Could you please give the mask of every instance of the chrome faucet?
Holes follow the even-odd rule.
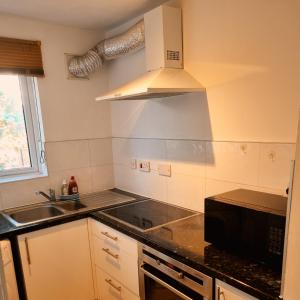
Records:
[[[49,189],[49,195],[42,191],[38,191],[37,190],[36,195],[41,195],[47,199],[47,200],[52,201],[56,201],[55,190],[53,189]]]

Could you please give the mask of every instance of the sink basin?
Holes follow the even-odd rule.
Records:
[[[31,208],[25,208],[13,210],[10,210],[3,213],[4,216],[11,222],[15,225],[18,226],[24,225],[36,222],[37,221],[48,219],[65,214],[58,208],[52,205],[42,205],[44,206],[40,206]]]
[[[68,201],[56,203],[55,206],[56,206],[68,211],[75,211],[87,207],[81,203],[77,200],[73,200],[75,201]]]

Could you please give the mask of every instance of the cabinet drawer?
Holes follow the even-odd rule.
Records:
[[[137,241],[123,234],[118,231],[99,222],[94,220],[91,220],[91,222],[92,234],[103,240],[106,245],[115,249],[122,249],[126,252],[131,255],[136,255],[136,257],[138,252],[137,247]]]
[[[258,300],[258,299],[251,296],[227,284],[219,280],[216,280],[216,292],[215,299],[218,300]]]
[[[129,289],[135,293],[139,295],[138,264],[138,257],[134,255],[130,255],[126,252],[121,249],[115,249],[111,247],[106,246],[103,240],[95,236],[93,238],[94,250],[95,264],[120,282]]]
[[[126,287],[106,273],[99,268],[97,266],[96,268],[97,285],[98,291],[98,299],[101,300],[138,300],[141,299],[126,288]]]

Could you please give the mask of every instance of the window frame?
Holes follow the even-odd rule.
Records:
[[[16,75],[19,79],[20,90],[23,107],[24,118],[30,158],[31,163],[31,167],[23,168],[17,168],[0,171],[0,183],[5,182],[9,182],[38,177],[48,176],[44,146],[45,142],[44,138],[44,134],[38,90],[37,81],[35,77],[29,77],[21,75]]]

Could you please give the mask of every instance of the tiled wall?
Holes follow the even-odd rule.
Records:
[[[113,154],[115,185],[119,188],[199,211],[203,211],[204,198],[208,196],[238,188],[246,188],[280,194],[284,194],[289,181],[290,169],[290,163],[295,154],[295,144],[225,142],[219,142],[157,139],[139,139],[113,138]],[[151,173],[143,172],[131,168],[131,158],[139,160],[148,160],[151,164]],[[171,163],[171,178],[158,175],[157,165],[162,162]]]
[[[100,138],[102,139],[77,140],[58,142],[50,142],[46,143],[46,154],[49,176],[44,178],[1,184],[0,187],[0,204],[2,209],[44,201],[46,199],[34,193],[39,190],[47,191],[50,187],[56,189],[57,194],[59,193],[61,184],[64,178],[69,179],[73,174],[78,182],[80,193],[96,192],[114,187],[113,176],[112,153],[112,147],[111,138]]]

